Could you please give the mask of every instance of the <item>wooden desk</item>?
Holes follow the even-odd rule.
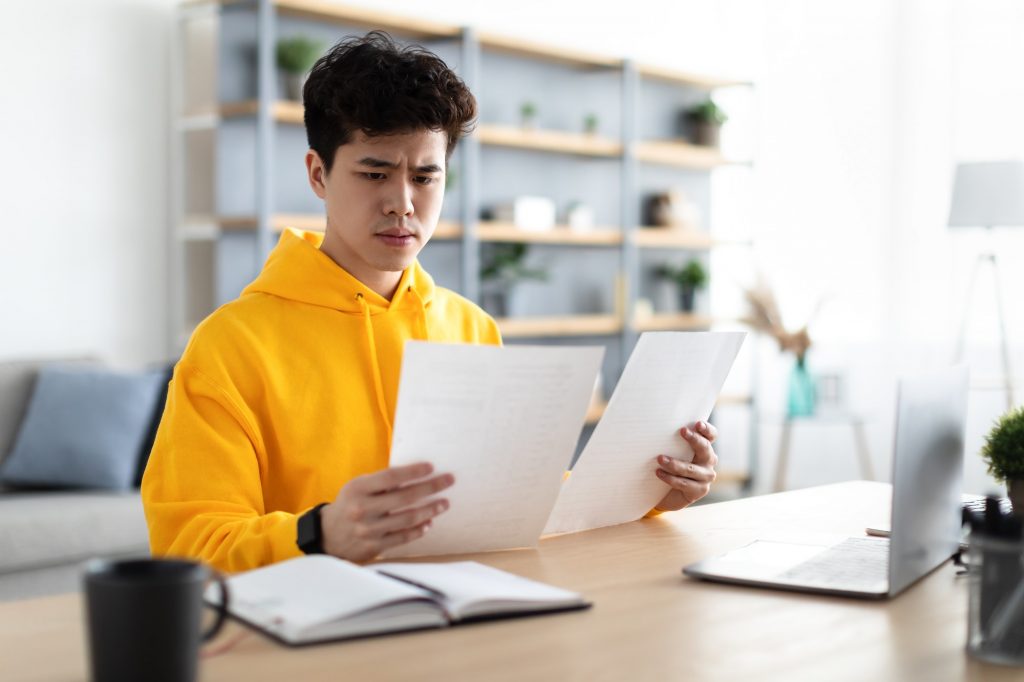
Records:
[[[623,526],[545,540],[539,549],[477,555],[473,558],[522,575],[583,592],[595,602],[592,610],[288,650],[254,633],[225,654],[202,660],[201,680],[272,681],[431,679],[444,680],[753,680],[819,681],[852,680],[1022,680],[1024,670],[982,664],[965,656],[967,584],[948,563],[891,602],[873,602],[716,585],[684,579],[679,568],[696,559],[736,547],[782,528],[855,534],[887,517],[889,486],[880,483],[852,482],[699,507]],[[0,604],[0,676],[5,680],[77,680],[87,676],[80,597],[64,596]],[[243,627],[233,622],[221,637],[235,636]]]

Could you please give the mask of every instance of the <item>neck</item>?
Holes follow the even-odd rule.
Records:
[[[354,267],[353,259],[348,258],[343,246],[332,238],[329,230],[321,245],[320,250],[330,258],[334,263],[347,272],[373,291],[390,302],[397,289],[404,271],[382,271],[371,268],[362,268]]]

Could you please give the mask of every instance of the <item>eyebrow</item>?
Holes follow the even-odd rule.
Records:
[[[371,157],[365,157],[357,162],[357,164],[374,168],[382,168],[397,169],[399,164]],[[440,166],[436,164],[428,164],[415,167],[416,172],[421,173],[440,173],[442,170]]]

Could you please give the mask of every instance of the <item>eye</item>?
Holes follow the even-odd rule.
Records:
[[[377,172],[365,172],[361,174],[367,179],[370,180],[381,180],[385,178],[385,174]]]
[[[423,185],[427,185],[432,184],[435,180],[435,178],[428,176],[415,176],[414,181],[418,184]]]

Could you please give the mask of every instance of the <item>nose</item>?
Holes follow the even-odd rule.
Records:
[[[383,209],[385,215],[392,215],[402,217],[411,216],[414,211],[414,207],[412,199],[413,195],[413,189],[410,182],[406,180],[398,180],[392,183],[385,198]]]

